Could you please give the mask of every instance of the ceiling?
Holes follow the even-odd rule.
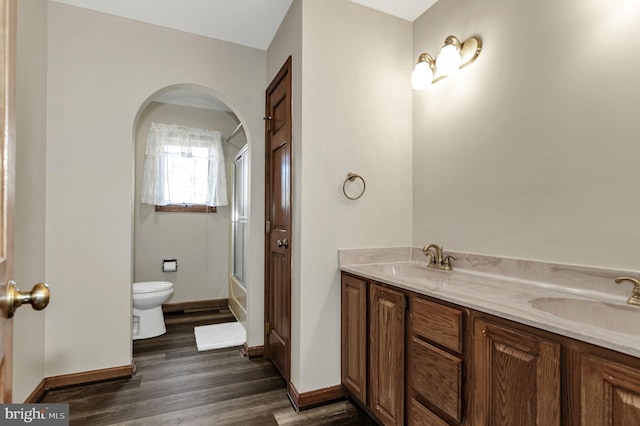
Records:
[[[439,0],[350,0],[353,2],[381,11],[388,14],[402,18],[408,21],[412,22],[420,16],[434,4]]]
[[[84,8],[187,32],[230,42],[263,50],[267,50],[293,0],[51,0],[56,2]],[[356,3],[411,21],[418,17],[438,0],[350,0]]]

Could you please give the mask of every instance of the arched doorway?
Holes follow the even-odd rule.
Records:
[[[233,207],[233,165],[238,153],[247,145],[247,138],[239,115],[231,103],[220,94],[209,88],[188,84],[181,84],[162,88],[147,98],[138,111],[133,130],[135,165],[133,228],[133,281],[171,281],[174,285],[174,294],[168,303],[172,305],[229,300],[229,305],[234,308],[234,313],[242,321],[246,316],[246,306],[240,302],[246,301],[246,289],[244,295],[234,293],[244,289],[233,285],[234,281],[230,278],[233,265],[231,248]],[[215,213],[156,212],[155,206],[140,203],[140,191],[147,136],[152,122],[186,126],[194,128],[221,131],[226,170],[229,205],[218,207]],[[164,259],[177,259],[178,269],[172,272],[163,272],[162,263]]]

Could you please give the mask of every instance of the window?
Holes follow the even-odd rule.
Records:
[[[215,211],[215,207],[227,205],[227,196],[224,159],[220,132],[193,128],[183,126],[152,123],[147,142],[144,165],[141,202],[157,206],[156,211],[193,211],[208,212]]]

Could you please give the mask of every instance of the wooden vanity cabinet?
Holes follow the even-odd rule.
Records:
[[[342,382],[352,397],[370,412],[382,425],[399,426],[404,424],[405,344],[405,296],[402,292],[343,273],[341,294],[342,302],[342,338],[342,369],[341,374]]]
[[[341,342],[342,382],[353,398],[369,411],[381,424],[398,426],[406,424],[431,426],[435,425],[462,424],[463,311],[431,300],[343,273],[341,291],[342,307]],[[407,300],[410,304],[409,324],[407,320]],[[405,358],[408,363],[406,373]],[[405,411],[408,416],[405,423]]]
[[[473,424],[482,425],[496,424],[507,425],[559,425],[561,421],[561,344],[524,331],[504,325],[499,325],[481,318],[475,318],[473,332],[474,349],[471,369],[474,375],[472,392],[473,398]]]
[[[463,310],[420,297],[415,296],[410,299],[408,349],[408,400],[407,413],[409,425],[434,425],[461,424],[463,416],[462,408],[463,394]]]
[[[635,357],[511,321],[342,273],[342,382],[351,396],[383,425],[407,425],[426,426],[465,425],[594,425],[640,425],[640,358]]]

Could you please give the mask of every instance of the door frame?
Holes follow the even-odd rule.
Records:
[[[0,42],[0,67],[3,77],[0,86],[0,113],[2,140],[0,140],[2,164],[6,166],[1,172],[0,203],[0,299],[2,303],[2,309],[0,313],[0,403],[12,403],[13,345],[13,321],[10,317],[6,300],[9,281],[13,279],[14,271],[14,225],[15,171],[16,106],[16,55],[17,5],[16,0],[0,0],[0,30],[2,34]]]
[[[286,89],[289,97],[287,101],[289,111],[291,111],[291,87],[292,57],[289,56],[266,90],[265,97],[265,191],[265,210],[264,273],[265,292],[264,303],[264,357],[271,360],[271,351],[269,341],[269,331],[268,326],[272,316],[272,305],[271,300],[273,292],[270,280],[271,273],[270,256],[270,230],[266,224],[271,221],[271,164],[270,132],[271,120],[269,114],[270,98],[268,93],[286,77],[289,85]],[[291,363],[291,280],[289,280],[289,296],[286,301],[289,321],[289,340],[287,344],[287,366],[286,379],[289,386]],[[293,192],[290,191],[289,207],[290,211],[288,227],[291,234]],[[288,127],[290,155],[292,148],[292,123],[289,119]],[[289,270],[291,271],[292,258],[289,254]],[[293,156],[289,155],[290,161],[290,170],[293,164]],[[292,180],[290,175],[290,189],[292,189]]]

